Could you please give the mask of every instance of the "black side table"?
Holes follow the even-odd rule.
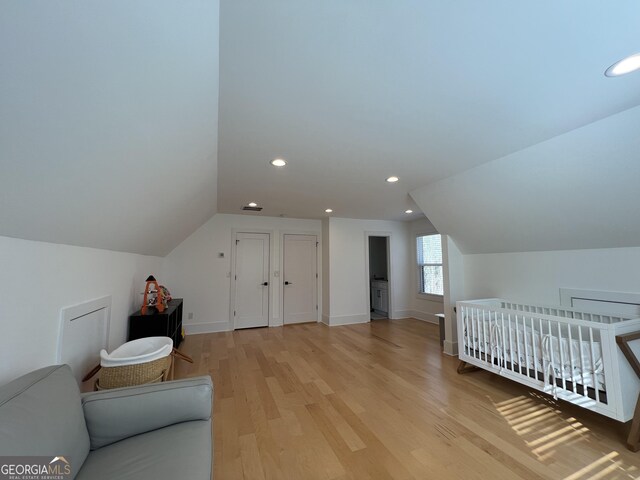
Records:
[[[157,336],[164,336],[169,337],[173,340],[174,348],[177,348],[182,340],[182,322],[183,300],[176,298],[168,302],[168,307],[161,313],[155,308],[149,307],[146,313],[142,314],[140,309],[129,316],[129,326],[128,341],[146,337]]]

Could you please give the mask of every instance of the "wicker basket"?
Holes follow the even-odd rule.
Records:
[[[165,380],[171,367],[172,360],[172,356],[170,355],[163,358],[148,362],[131,365],[112,367],[103,367],[100,372],[100,376],[95,385],[96,390],[110,389],[131,386],[160,382]]]
[[[109,354],[104,350],[100,351],[101,363],[101,369],[100,376],[95,385],[96,390],[108,389],[140,385],[167,380],[172,364],[173,341],[169,337],[147,337],[128,342],[122,345]]]

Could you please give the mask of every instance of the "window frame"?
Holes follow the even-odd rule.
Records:
[[[416,294],[418,299],[435,301],[439,302],[443,302],[444,298],[444,294],[424,293],[420,291],[422,268],[425,266],[438,266],[442,267],[443,275],[443,284],[444,282],[444,258],[442,263],[418,263],[418,247],[417,240],[421,237],[434,236],[438,235],[440,238],[442,246],[442,235],[436,232],[430,233],[417,233],[415,236],[413,249],[416,271]]]

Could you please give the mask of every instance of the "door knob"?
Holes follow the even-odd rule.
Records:
[[[262,282],[262,286],[268,286],[268,282],[264,282],[263,284]]]
[[[292,283],[287,281],[285,281],[284,284],[287,285],[292,285]]]

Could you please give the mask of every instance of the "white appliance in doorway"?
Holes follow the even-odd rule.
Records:
[[[318,284],[317,263],[317,251],[318,245],[317,236],[313,235],[291,234],[284,234],[283,239],[283,274],[282,278],[283,284],[283,324],[291,324],[317,321],[318,312],[317,293]]]
[[[237,232],[235,240],[234,304],[234,328],[237,329],[269,326],[269,269],[270,235],[266,233],[247,233]]]

